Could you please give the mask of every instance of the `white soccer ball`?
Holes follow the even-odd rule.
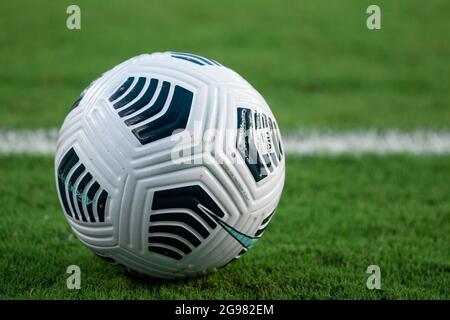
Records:
[[[208,273],[239,257],[254,245],[264,232],[278,204],[284,184],[285,162],[279,130],[271,110],[260,94],[237,73],[213,60],[187,53],[166,52],[140,55],[118,65],[93,82],[81,95],[66,118],[60,131],[55,158],[56,183],[60,202],[73,231],[79,240],[101,257],[134,272],[162,278],[180,278]]]

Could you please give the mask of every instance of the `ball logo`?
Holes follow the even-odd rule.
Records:
[[[171,189],[156,191],[153,198],[152,208],[155,212],[150,215],[149,238],[149,245],[148,250],[154,252],[159,253],[178,260],[183,257],[181,253],[188,254],[192,251],[192,247],[198,247],[202,241],[195,233],[197,233],[202,239],[206,239],[218,224],[242,245],[246,250],[255,244],[259,237],[248,236],[225,223],[222,219],[226,215],[203,188],[198,185],[189,186]],[[168,209],[174,212],[158,213],[158,210],[166,210]],[[186,209],[195,214],[186,213]],[[174,221],[181,225],[173,225]],[[185,224],[188,228],[181,226]]]
[[[59,172],[58,173],[58,179],[60,179],[63,184],[66,184],[66,182],[69,189],[69,190],[75,194],[77,198],[79,198],[84,204],[88,205],[94,202],[94,200],[90,199],[88,195],[79,191],[69,180],[68,181],[66,175],[65,177],[62,171],[61,171]]]
[[[101,189],[99,183],[93,179],[91,173],[87,172],[85,166],[81,163],[79,158],[74,149],[72,147],[63,157],[58,167],[57,176],[58,192],[66,214],[71,218],[85,222],[99,222],[105,222],[105,212],[108,195],[106,191]]]
[[[238,131],[236,139],[236,147],[240,153],[257,183],[269,175],[278,165],[281,160],[283,152],[281,146],[279,133],[275,123],[270,117],[260,112],[247,108],[237,107],[237,121]]]

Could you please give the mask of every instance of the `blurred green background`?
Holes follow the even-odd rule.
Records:
[[[450,128],[450,42],[448,42],[450,2],[446,0],[419,1],[415,0],[375,1],[381,7],[382,29],[370,31],[366,26],[366,7],[374,1],[272,1],[264,0],[242,1],[116,1],[75,1],[81,7],[81,30],[67,30],[66,25],[68,1],[15,1],[7,0],[0,3],[0,60],[2,64],[0,71],[0,127],[59,127],[70,106],[85,86],[102,73],[120,62],[135,55],[147,52],[174,50],[189,51],[215,59],[239,72],[262,93],[272,108],[282,128],[321,128],[334,129],[373,128],[377,129]]]

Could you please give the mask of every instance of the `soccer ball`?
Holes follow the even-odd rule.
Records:
[[[55,158],[55,178],[60,202],[69,223],[77,238],[99,256],[132,272],[163,278],[181,278],[209,273],[239,257],[254,245],[264,232],[276,209],[283,189],[285,172],[285,160],[278,126],[268,105],[259,93],[237,73],[213,60],[189,53],[165,52],[139,55],[120,64],[105,73],[88,87],[75,102],[60,131]]]

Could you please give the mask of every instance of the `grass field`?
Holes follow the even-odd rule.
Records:
[[[374,1],[292,1],[286,2],[263,0],[241,1],[82,1],[6,1],[0,5],[0,129],[59,127],[72,104],[84,87],[103,72],[127,58],[146,52],[174,50],[189,51],[215,59],[239,72],[263,94],[273,110],[282,129],[352,130],[356,129],[397,130],[450,130],[450,42],[446,39],[449,22],[450,2],[445,0],[421,1],[417,0],[375,1],[382,9],[382,30],[369,32],[366,27],[366,7]],[[54,183],[52,157],[10,156],[0,154],[0,299],[73,299],[108,298],[119,299],[242,299],[450,299],[450,156],[390,156],[288,157],[285,190],[277,213],[264,236],[253,249],[239,260],[209,276],[185,281],[144,280],[128,276],[97,258],[74,238],[58,201]],[[65,26],[67,5],[75,3],[82,8],[82,30],[68,31]],[[382,290],[367,290],[365,269],[372,264],[380,265],[382,275]],[[66,267],[71,264],[80,265],[82,272],[82,290],[66,289]]]
[[[0,287],[0,298],[114,298],[165,299],[170,298],[275,299],[324,298],[404,299],[417,298],[449,299],[450,273],[449,227],[450,215],[450,183],[450,157],[395,157],[383,158],[369,156],[361,158],[289,158],[287,164],[288,179],[278,212],[267,232],[257,245],[239,260],[207,277],[177,282],[148,280],[126,276],[114,267],[104,263],[73,238],[55,194],[52,158],[0,157],[0,189],[2,208],[2,222],[0,226],[0,278],[4,284]],[[371,291],[366,288],[366,267],[372,264],[380,265],[382,273],[382,291]],[[73,291],[66,289],[66,267],[71,264],[78,264],[82,271],[82,289]]]
[[[448,24],[449,1],[433,0],[425,4],[420,0],[376,1],[382,8],[382,31],[369,31],[366,27],[366,7],[374,1],[294,1],[281,5],[276,1],[263,0],[241,1],[119,1],[98,2],[81,0],[75,2],[81,7],[81,30],[69,31],[65,25],[67,7],[72,1],[39,1],[38,11],[33,0],[20,1],[6,0],[1,4],[0,35],[0,59],[3,63],[0,72],[1,91],[0,98],[0,128],[59,126],[69,107],[86,85],[102,73],[125,59],[141,53],[171,50],[189,51],[213,58],[238,71],[262,92],[273,109],[282,128],[333,128],[338,129],[369,128],[450,128],[450,62],[450,43],[444,40]]]

